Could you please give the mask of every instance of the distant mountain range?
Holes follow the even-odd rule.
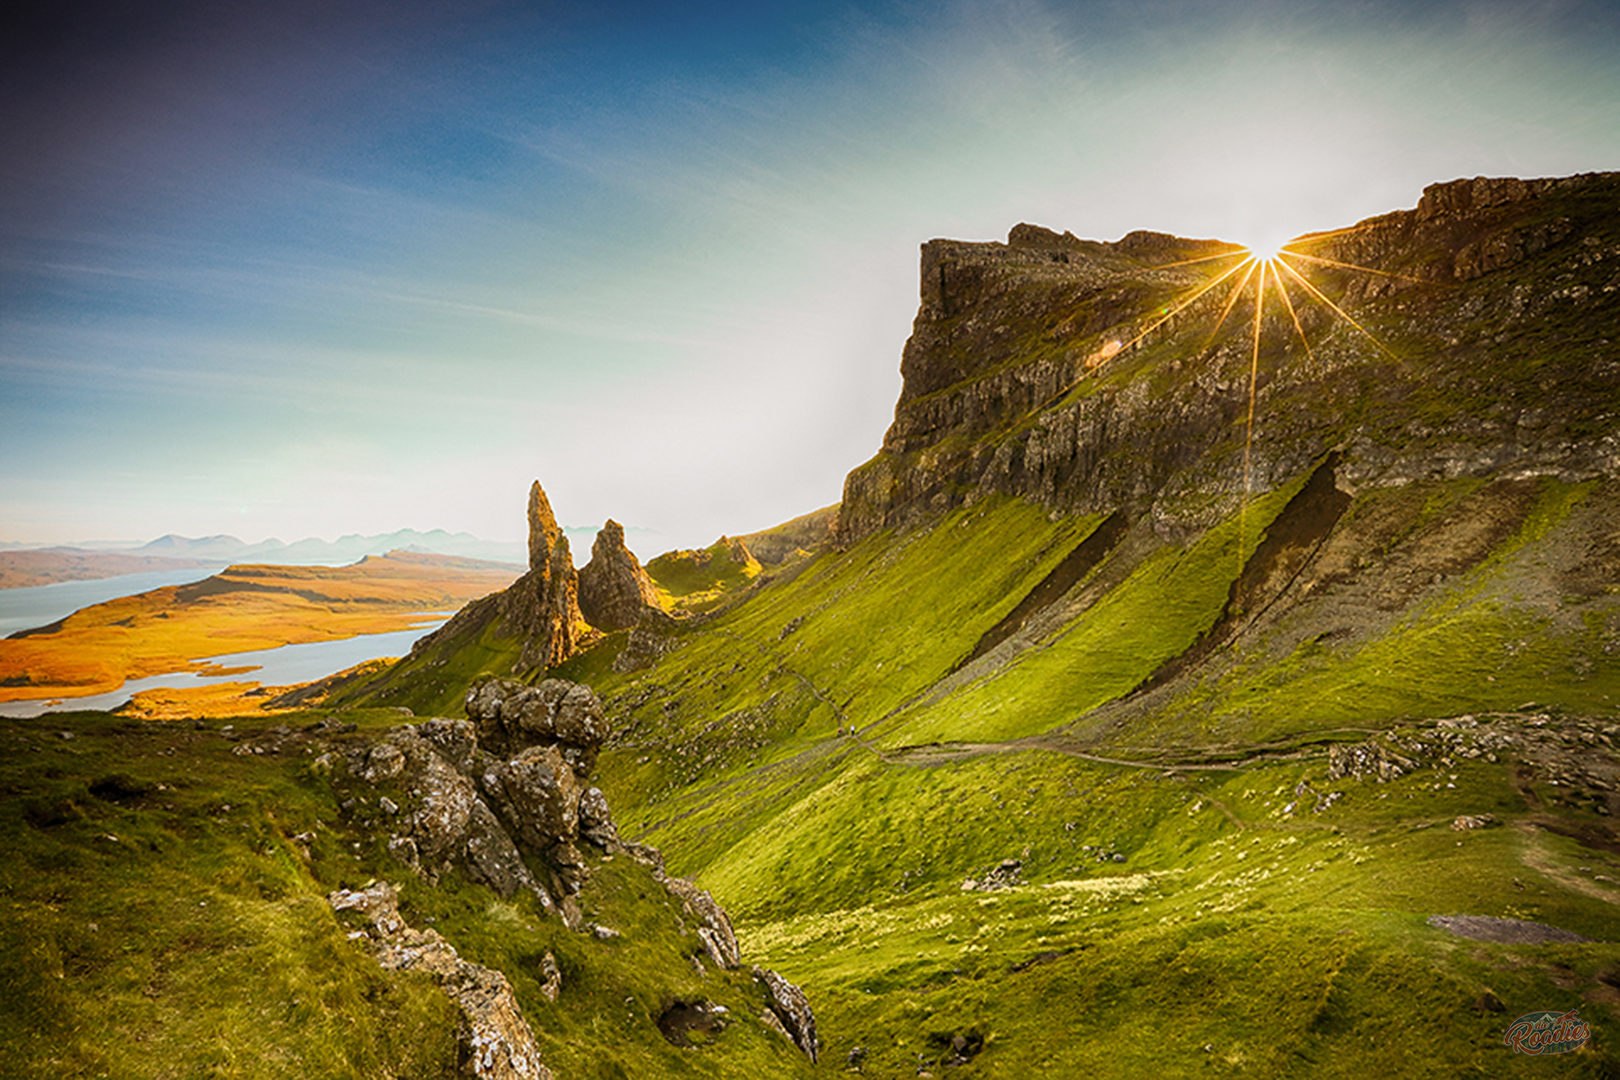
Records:
[[[0,588],[14,588],[67,580],[87,580],[165,568],[252,563],[283,565],[341,565],[394,551],[436,554],[527,566],[528,554],[525,541],[486,541],[465,532],[400,530],[383,535],[348,534],[332,542],[312,537],[289,543],[273,538],[251,544],[227,534],[195,538],[169,534],[149,542],[88,541],[66,545],[42,546],[0,541]],[[587,559],[597,526],[562,528],[577,559]],[[632,528],[626,530],[638,547],[654,545],[661,536],[656,530]]]
[[[258,562],[296,565],[351,561],[396,550],[418,551],[524,565],[528,559],[525,543],[482,540],[468,533],[451,533],[438,529],[426,532],[403,528],[392,533],[371,535],[348,534],[332,542],[310,537],[289,544],[274,538],[251,544],[227,534],[192,538],[169,534],[133,549],[131,555],[212,560],[235,563]]]

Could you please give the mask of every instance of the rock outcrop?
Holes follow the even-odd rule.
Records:
[[[468,604],[443,626],[417,640],[410,653],[411,661],[427,662],[498,622],[501,635],[521,638],[523,643],[512,672],[519,674],[549,669],[573,654],[591,632],[578,604],[578,581],[567,538],[561,530],[541,485],[536,480],[531,487],[528,503],[529,570],[507,588]]]
[[[650,611],[659,610],[656,587],[633,553],[625,545],[623,527],[610,518],[598,533],[593,544],[591,561],[578,572],[578,603],[585,620],[597,629],[611,631],[632,628]]]
[[[576,897],[587,874],[579,842],[606,846],[617,839],[605,798],[588,783],[600,746],[610,731],[597,696],[585,686],[550,679],[534,686],[488,678],[468,689],[465,720],[437,719],[395,728],[376,744],[321,759],[356,788],[350,812],[367,815],[373,805],[381,812],[374,822],[388,832],[388,850],[416,871],[433,877],[455,866],[505,896],[527,889],[575,929],[582,925]],[[379,790],[374,801],[358,789],[362,784]]]
[[[684,879],[663,877],[664,886],[682,902],[685,913],[701,922],[697,932],[711,959],[717,966],[728,969],[737,968],[741,962],[740,950],[728,915],[707,891]]]
[[[328,902],[335,912],[356,912],[365,918],[367,925],[350,936],[367,940],[379,965],[388,970],[421,971],[431,976],[459,1008],[463,1019],[458,1034],[462,1072],[482,1080],[551,1080],[552,1074],[542,1062],[532,1031],[517,1002],[505,974],[461,959],[455,948],[434,929],[413,930],[397,912],[397,890],[387,882],[379,882],[363,891],[339,890],[328,895]]]
[[[1124,511],[1166,533],[1201,529],[1224,517],[1250,492],[1271,490],[1338,448],[1347,485],[1392,485],[1433,478],[1552,475],[1570,481],[1620,472],[1620,437],[1610,403],[1620,372],[1620,359],[1608,345],[1620,334],[1620,239],[1614,228],[1620,173],[1551,180],[1472,179],[1428,187],[1417,207],[1292,242],[1287,263],[1337,305],[1330,307],[1284,272],[1294,309],[1268,302],[1255,346],[1254,286],[1238,292],[1226,283],[1190,299],[1244,255],[1236,245],[1142,233],[1100,244],[1021,224],[1004,244],[934,240],[922,245],[920,307],[900,364],[905,384],[881,452],[846,479],[835,538],[844,545],[882,528],[908,526],[997,492],[1029,498],[1059,513]]]
[[[837,519],[838,507],[834,505],[799,516],[769,529],[739,537],[751,554],[762,564],[776,566],[798,555],[809,553],[826,546],[833,539],[833,528]]]
[[[796,1044],[814,1063],[819,1058],[819,1039],[814,1016],[807,998],[802,989],[773,971],[756,966],[751,969],[754,977],[764,985],[768,993],[768,1010],[778,1023],[783,1034]]]
[[[360,824],[386,832],[388,851],[412,870],[429,878],[457,869],[506,897],[527,889],[571,928],[609,942],[618,931],[585,923],[577,896],[589,879],[583,844],[642,863],[678,904],[678,917],[698,940],[689,958],[704,956],[719,969],[737,969],[743,960],[729,916],[712,895],[689,880],[668,876],[658,849],[620,839],[604,793],[589,784],[599,748],[611,732],[599,699],[587,686],[550,679],[534,685],[487,677],[465,692],[466,719],[437,718],[394,728],[376,742],[322,755],[315,764],[332,774],[347,813]],[[437,933],[410,931],[398,916],[393,887],[381,885],[361,893],[332,894],[333,908],[361,910],[369,919],[380,964],[429,970],[474,1017],[503,1017],[510,990],[502,976],[463,963]],[[753,969],[768,991],[769,1025],[781,1030],[814,1060],[818,1050],[813,1012],[803,992],[774,972]],[[514,1023],[469,1019],[469,1038],[489,1070],[476,1076],[547,1076],[521,1071],[539,1062],[524,1056]],[[553,1001],[563,982],[554,956],[541,962],[542,990]]]

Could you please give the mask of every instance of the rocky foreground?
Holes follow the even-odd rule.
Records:
[[[579,903],[591,862],[580,848],[589,845],[600,858],[626,857],[642,862],[679,905],[714,968],[737,969],[743,960],[729,916],[710,894],[689,881],[667,875],[660,851],[619,838],[603,791],[589,784],[599,750],[611,731],[597,696],[585,686],[551,678],[532,686],[490,677],[468,689],[465,719],[435,719],[394,728],[378,741],[324,754],[314,764],[331,774],[350,820],[380,836],[393,857],[430,881],[457,871],[506,897],[525,891],[567,927],[605,943],[621,937],[620,929],[586,920]],[[337,891],[329,898],[334,908],[365,914],[379,965],[431,972],[464,1012],[463,1044],[475,1076],[501,1079],[551,1075],[540,1065],[532,1034],[502,975],[467,963],[436,932],[412,930],[399,918],[393,889],[385,882],[364,891]],[[773,972],[755,967],[752,972],[768,994],[762,1018],[815,1061],[819,1047],[813,1013],[803,991]],[[725,1024],[708,1001],[679,1001],[669,1005],[659,1027]],[[554,956],[546,953],[547,994],[554,1001],[562,986]]]

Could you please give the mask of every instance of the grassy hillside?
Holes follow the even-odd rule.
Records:
[[[761,1022],[762,992],[747,971],[698,970],[686,957],[702,948],[648,868],[627,857],[591,856],[590,880],[580,898],[588,917],[621,933],[609,942],[567,930],[524,892],[507,901],[452,874],[430,883],[399,864],[313,762],[324,751],[368,740],[400,718],[391,709],[340,714],[295,714],[223,725],[141,721],[91,713],[0,723],[0,826],[7,852],[0,864],[0,1040],[7,1077],[459,1077],[455,1009],[426,975],[383,970],[327,905],[327,893],[384,879],[400,885],[405,920],[441,932],[465,959],[504,971],[536,1035],[543,1059],[558,1077],[809,1076],[809,1060]],[[654,1023],[671,1002],[701,999],[727,1006],[730,1024],[703,1045],[674,1046]],[[553,953],[564,983],[555,1003],[541,993],[541,960]]]
[[[1301,243],[1324,300],[1295,316],[1231,287],[1173,306],[1209,275],[1207,245],[1139,233],[1105,246],[1022,227],[1009,245],[932,242],[924,252],[924,305],[902,363],[908,385],[882,453],[850,474],[832,543],[799,553],[823,519],[789,523],[767,568],[729,542],[648,562],[668,610],[591,643],[548,673],[593,685],[614,724],[595,773],[624,836],[654,844],[730,910],[746,955],[804,986],[819,1015],[823,1068],[886,1076],[1620,1076],[1620,481],[1615,478],[1612,270],[1620,243],[1613,176],[1553,182],[1479,181],[1429,189],[1422,207]],[[342,929],[314,900],[335,885],[403,879],[409,910],[511,978],[559,1076],[793,1075],[809,1066],[763,1026],[748,978],[697,972],[640,864],[597,864],[586,906],[633,930],[623,946],[594,941],[461,881],[415,879],[297,756],[240,756],[204,730],[86,717],[60,742],[41,721],[12,724],[6,829],[20,839],[8,867],[10,1038],[83,1072],[157,1074],[138,1033],[187,1058],[181,1074],[260,1075],[245,1055],[343,1075],[432,1075],[446,1066],[432,995],[344,959]],[[335,690],[325,704],[373,731],[403,711],[454,716],[479,674],[508,675],[522,650],[486,596],[406,661]],[[648,1022],[655,1009],[701,991],[740,1018],[709,1047],[670,1048]],[[1502,1040],[1516,1017],[1577,1008],[1592,1033],[1579,1053],[1531,1058]],[[197,897],[171,929],[134,881],[148,854],[164,857],[163,899]],[[537,997],[536,957],[564,957],[576,994],[564,1011]],[[194,957],[237,956],[217,965],[219,1017],[198,1029]],[[291,1021],[241,1005],[264,964],[276,967]],[[309,1048],[288,1048],[293,1022],[313,1024]],[[114,950],[82,926],[123,926]],[[330,1035],[350,1011],[361,1018],[349,1043]]]
[[[1609,824],[1620,696],[1620,602],[1589,542],[1616,527],[1609,488],[1540,482],[1506,499],[1477,484],[1361,492],[1296,567],[1283,540],[1297,533],[1303,476],[1206,533],[1176,545],[1137,529],[999,646],[969,662],[982,638],[1098,527],[1097,520],[1054,519],[1015,499],[991,499],[907,534],[878,533],[674,637],[675,647],[648,670],[615,675],[608,641],[566,667],[596,682],[621,728],[602,770],[623,826],[658,844],[732,909],[744,941],[813,994],[830,1058],[864,1046],[868,1073],[899,1076],[952,1059],[958,1036],[981,1048],[953,1076],[1117,1070],[1130,1073],[1513,1075],[1528,1062],[1499,1043],[1508,1021],[1533,1009],[1582,1007],[1597,1033],[1588,1053],[1561,1062],[1581,1076],[1614,1069],[1620,945],[1476,943],[1427,924],[1429,916],[1464,914],[1539,921],[1599,939],[1611,937],[1620,896],[1620,847]],[[1412,763],[1397,779],[1329,775],[1332,754],[1370,739]],[[963,890],[1014,859],[1016,888]],[[1454,832],[1454,818],[1490,814],[1495,826]],[[1454,562],[1438,582],[1426,554],[1441,549]],[[1345,569],[1336,552],[1353,541],[1364,565]],[[1385,537],[1378,559],[1365,558],[1372,533]],[[1286,590],[1259,571],[1290,572]]]

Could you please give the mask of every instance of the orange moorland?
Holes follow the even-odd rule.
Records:
[[[195,584],[167,587],[85,608],[57,623],[0,640],[0,701],[53,697],[72,698],[116,690],[125,680],[182,671],[229,672],[229,668],[199,663],[199,658],[407,629],[423,622],[425,613],[455,610],[471,600],[506,587],[520,572],[519,568],[476,560],[396,551],[339,568],[254,565],[235,566]]]

